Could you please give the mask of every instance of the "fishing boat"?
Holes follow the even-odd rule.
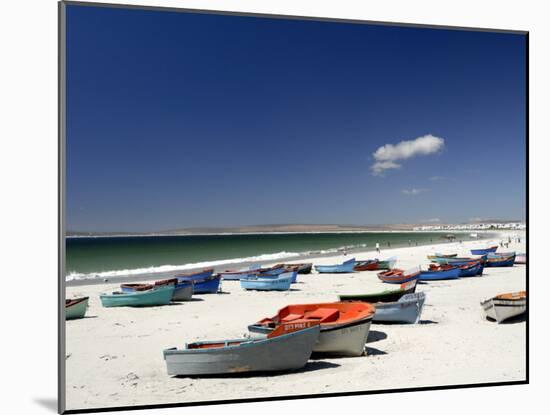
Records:
[[[434,265],[432,264],[428,270],[422,270],[420,274],[419,280],[424,281],[444,280],[453,279],[458,279],[461,271],[459,267],[450,265]]]
[[[526,254],[524,253],[520,253],[516,254],[515,262],[513,263],[518,264],[526,264]]]
[[[480,302],[485,316],[500,323],[506,320],[524,313],[526,310],[527,295],[525,291],[501,294]]]
[[[335,302],[329,303],[289,305],[279,310],[275,316],[270,318],[265,318],[254,324],[248,326],[249,331],[253,333],[267,334],[275,330],[282,324],[305,320],[320,322],[320,330],[319,339],[313,350],[315,352],[347,356],[359,356],[363,354],[371,322],[375,312],[375,308],[372,304],[364,302]]]
[[[193,283],[184,281],[181,282],[176,278],[162,280],[156,281],[152,284],[144,283],[125,283],[120,285],[121,291],[124,293],[129,293],[137,291],[145,291],[153,289],[157,289],[162,286],[169,285],[173,285],[174,289],[172,301],[186,301],[192,299],[193,289]]]
[[[387,259],[378,261],[378,269],[381,270],[388,270],[392,269],[397,261],[397,256],[394,256]]]
[[[174,289],[174,285],[166,285],[157,288],[143,291],[126,292],[118,291],[108,294],[101,294],[100,299],[103,307],[117,307],[122,306],[139,307],[168,305],[171,301]]]
[[[244,338],[240,339],[200,342],[186,344],[183,349],[172,348],[164,350],[163,354],[169,376],[192,376],[241,373],[248,372],[262,372],[296,370],[305,366],[319,337],[320,330],[319,321],[311,321],[297,320],[291,323],[284,323],[264,338]]]
[[[193,284],[193,294],[200,294],[217,293],[219,289],[221,280],[221,276],[218,274],[212,274],[213,270],[208,270],[211,271],[208,276],[206,272],[194,275],[179,275],[176,277],[178,280],[178,284],[187,282]]]
[[[65,302],[65,319],[68,320],[83,318],[87,310],[89,297],[80,297],[82,298],[66,299]]]
[[[246,290],[271,291],[285,291],[289,290],[293,280],[296,276],[297,272],[295,271],[281,274],[277,276],[266,276],[262,277],[261,274],[256,276],[240,280],[241,287]]]
[[[408,270],[392,269],[387,271],[381,272],[377,274],[378,278],[384,282],[388,283],[399,284],[418,279],[420,275],[420,267],[416,267]]]
[[[488,258],[484,265],[487,267],[509,267],[514,265],[515,259],[515,253],[514,255],[507,257],[496,257]]]
[[[318,273],[352,273],[354,270],[355,258],[345,261],[341,264],[331,265],[314,265],[315,268]]]
[[[474,249],[473,249],[470,251],[472,255],[483,255],[496,252],[496,251],[498,248],[498,246],[497,245],[486,248]]]
[[[496,258],[509,257],[517,254],[516,253],[515,251],[514,251],[510,251],[512,252],[496,252],[487,254],[487,258]]]
[[[415,292],[418,280],[415,279],[410,281],[403,283],[397,289],[389,290],[385,290],[381,292],[372,293],[366,294],[355,294],[339,295],[339,301],[360,301],[372,303],[383,302],[390,302],[397,301],[403,296]]]
[[[310,274],[312,270],[313,264],[311,263],[307,263],[291,264],[283,263],[281,264],[277,264],[273,266],[276,267],[284,267],[286,272],[293,271],[296,267],[297,269],[298,274]]]
[[[354,271],[363,271],[378,270],[379,268],[379,260],[377,259],[373,259],[369,260],[357,260],[354,266]]]
[[[154,288],[153,284],[145,283],[124,283],[120,285],[120,287],[122,292],[126,292],[145,291],[150,290]]]
[[[436,258],[453,258],[457,257],[457,253],[449,254],[436,253],[432,255],[428,255],[427,258],[430,260],[432,260]]]
[[[179,280],[178,278],[172,278],[170,279],[155,281],[154,286],[155,289],[162,286],[169,285],[174,285],[174,290],[172,298],[172,301],[187,301],[191,299],[194,291],[194,282],[190,281]]]
[[[474,261],[469,264],[459,266],[457,267],[461,270],[460,271],[459,277],[461,278],[465,277],[480,276],[483,274],[484,266],[478,261]]]
[[[218,273],[223,280],[232,280],[237,281],[241,279],[255,276],[255,275],[263,270],[260,264],[255,264],[238,270],[228,270]]]
[[[253,280],[259,278],[268,278],[275,279],[279,277],[285,273],[277,274],[263,273],[260,273],[256,274],[250,275],[245,278],[242,278],[241,281],[244,280],[248,280],[252,279]],[[296,269],[292,270],[291,270],[284,272],[292,275],[291,284],[293,284],[297,282],[297,277],[298,273]]]
[[[420,319],[426,295],[424,292],[418,292],[404,295],[396,301],[388,302],[379,302],[375,303],[376,311],[372,321],[375,323],[403,323],[416,324]]]
[[[466,265],[472,262],[477,261],[481,262],[482,265],[484,265],[487,259],[487,255],[481,255],[483,256],[467,257],[445,258],[435,258],[431,260],[438,264],[442,265],[446,264],[455,266],[459,266]]]

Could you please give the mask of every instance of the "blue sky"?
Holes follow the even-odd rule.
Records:
[[[199,226],[226,226],[286,223],[337,223],[344,224],[464,222],[476,218],[524,219],[525,213],[525,37],[517,34],[473,32],[306,21],[90,7],[70,5],[67,9],[67,224],[69,230],[106,231],[144,231]],[[395,167],[377,169],[377,163]]]

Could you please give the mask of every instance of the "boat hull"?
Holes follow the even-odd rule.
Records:
[[[467,268],[460,268],[459,278],[467,277],[480,276],[481,276],[483,272],[484,266],[480,263],[479,262],[474,265],[470,266],[464,266]]]
[[[306,364],[319,337],[319,324],[312,327],[296,332],[268,339],[259,339],[237,346],[231,346],[218,349],[188,349],[178,350],[174,348],[168,349],[163,352],[166,363],[168,375],[175,376],[189,376],[222,374],[295,370],[301,368]],[[244,339],[228,340],[228,342],[240,341]]]
[[[172,298],[173,301],[187,301],[192,299],[193,291],[194,291],[193,284],[179,284],[175,286],[174,292]]]
[[[496,251],[498,248],[498,246],[495,246],[491,247],[483,249],[474,249],[470,250],[471,254],[474,255],[483,255],[496,252]]]
[[[514,265],[515,261],[515,254],[514,256],[500,260],[497,258],[493,258],[489,260],[486,261],[485,266],[488,267],[510,267]]]
[[[105,294],[99,295],[103,307],[120,307],[122,306],[137,307],[158,306],[170,304],[174,290],[174,286],[170,285],[157,288],[152,290],[132,292],[133,293]]]
[[[367,318],[349,323],[330,325],[321,325],[321,329],[318,340],[312,352],[343,356],[355,357],[363,355],[372,320],[372,316]],[[248,326],[249,331],[252,333],[267,335],[274,329],[262,325],[254,324]]]
[[[319,273],[350,273],[354,272],[355,259],[351,259],[341,264],[335,265],[318,265],[314,266],[316,271]]]
[[[499,323],[522,314],[526,311],[526,299],[520,300],[500,300],[495,298],[480,302],[485,316]]]
[[[217,293],[219,289],[221,279],[220,275],[212,275],[205,277],[178,277],[178,282],[181,283],[188,282],[186,283],[193,282],[193,294],[200,294]]]
[[[368,260],[364,261],[357,261],[354,267],[354,271],[368,271],[379,270],[379,261],[375,260]]]
[[[83,297],[77,302],[69,306],[65,306],[65,319],[68,320],[83,318],[85,315],[88,305],[89,297]]]
[[[419,292],[420,293],[408,294],[400,298],[399,301],[387,303],[376,303],[376,311],[372,321],[375,323],[404,323],[415,324],[420,320],[421,314],[425,300],[425,293]]]
[[[293,280],[295,278],[296,272],[291,273],[285,273],[280,275],[276,277],[256,278],[243,279],[240,281],[242,289],[248,290],[271,291],[285,291],[289,290]]]
[[[397,301],[406,294],[410,294],[415,292],[417,284],[416,283],[417,280],[413,280],[406,284],[411,286],[405,289],[400,289],[384,291],[379,293],[363,294],[339,295],[339,301],[359,301],[372,303],[387,302],[392,302]]]
[[[372,320],[372,316],[368,318],[353,323],[324,328],[323,326],[319,335],[319,339],[313,350],[315,353],[321,353],[352,357],[364,355],[365,347]]]
[[[421,271],[420,275],[419,280],[424,281],[446,280],[451,279],[458,279],[460,274],[460,268],[457,267],[449,270],[439,271]]]

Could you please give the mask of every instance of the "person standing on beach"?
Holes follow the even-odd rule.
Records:
[[[378,241],[376,244],[376,250],[379,255],[380,252],[380,247]]]
[[[389,249],[391,246],[391,244],[388,240],[387,245]]]

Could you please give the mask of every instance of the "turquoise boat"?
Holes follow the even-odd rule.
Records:
[[[275,277],[272,276],[268,277],[258,277],[243,279],[240,280],[241,287],[246,290],[273,291],[288,291],[292,282],[293,277],[295,277],[296,272],[288,272]]]
[[[166,285],[155,289],[142,291],[126,292],[114,292],[111,294],[101,294],[100,299],[103,307],[119,307],[123,306],[136,307],[141,307],[167,305],[171,302],[175,287],[174,285]]]
[[[84,297],[80,298],[70,299],[65,300],[65,319],[68,320],[83,318],[87,310],[89,297]]]
[[[356,261],[354,257],[342,263],[334,265],[315,265],[314,267],[318,273],[350,273],[354,272],[354,268]]]

